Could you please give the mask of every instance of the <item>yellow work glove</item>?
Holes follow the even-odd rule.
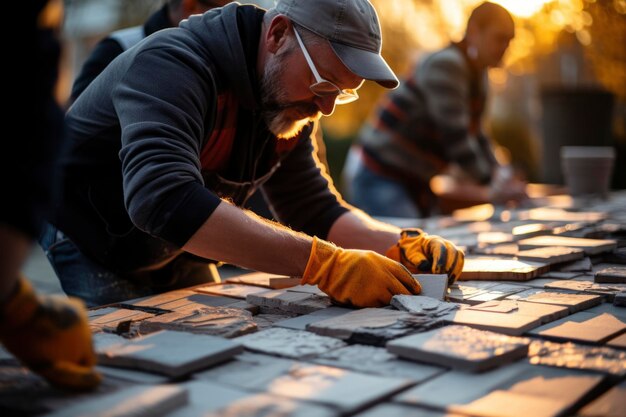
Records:
[[[26,279],[20,278],[15,291],[0,309],[0,339],[6,349],[15,355],[25,365],[42,376],[52,384],[59,387],[77,390],[87,390],[96,387],[101,380],[101,376],[94,370],[96,360],[84,306],[81,301],[57,296],[37,296]]]
[[[450,285],[460,276],[463,269],[464,261],[464,252],[458,248],[451,242],[439,236],[433,235],[429,235],[420,229],[407,229],[402,231],[400,240],[386,252],[386,256],[401,263],[414,273],[420,273],[447,274],[449,278]]]
[[[421,290],[419,283],[415,280],[407,269],[398,263],[372,251],[354,250],[346,250],[314,237],[310,256],[301,283],[306,284],[316,285],[336,302],[342,304],[357,307],[379,307],[388,305],[393,295],[401,294],[406,295],[419,294]]]

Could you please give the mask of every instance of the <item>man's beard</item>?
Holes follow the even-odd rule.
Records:
[[[302,102],[286,102],[287,91],[281,84],[282,75],[286,68],[284,62],[290,51],[289,51],[269,60],[266,66],[260,85],[262,115],[270,131],[279,138],[285,139],[289,139],[294,137],[300,133],[302,129],[312,121],[318,120],[321,116],[319,109],[314,103]]]

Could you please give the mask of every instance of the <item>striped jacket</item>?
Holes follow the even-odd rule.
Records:
[[[457,163],[466,174],[481,184],[489,183],[496,162],[490,142],[481,132],[481,119],[485,105],[487,90],[486,72],[477,72],[470,64],[467,57],[459,44],[454,44],[432,54],[418,64],[407,79],[402,82],[399,88],[390,92],[383,100],[370,122],[363,127],[359,139],[366,165],[378,172],[411,183],[416,182],[426,184],[435,175],[441,172],[451,163]]]

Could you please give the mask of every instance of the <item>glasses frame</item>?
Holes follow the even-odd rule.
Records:
[[[322,98],[335,95],[335,104],[338,105],[347,104],[356,101],[359,97],[356,89],[342,89],[332,82],[321,77],[310,55],[301,38],[295,25],[293,25],[295,36],[307,63],[314,77],[316,82],[309,86],[310,91],[315,95]],[[322,89],[321,86],[331,87],[330,91],[326,88]]]

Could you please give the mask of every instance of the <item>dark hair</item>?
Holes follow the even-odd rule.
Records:
[[[481,29],[487,26],[491,23],[498,20],[507,19],[513,22],[512,16],[510,14],[505,8],[497,4],[489,2],[484,2],[475,8],[471,13],[466,26],[475,26],[480,29]]]

